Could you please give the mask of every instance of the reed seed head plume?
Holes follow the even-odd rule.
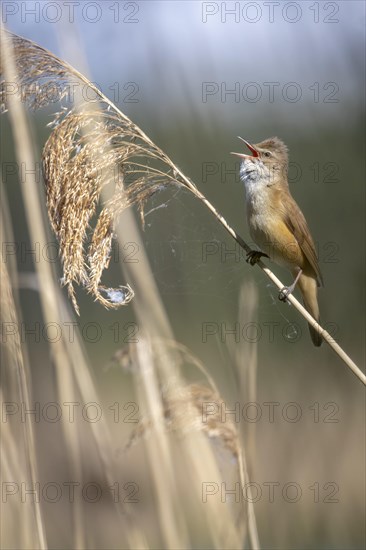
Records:
[[[63,285],[67,286],[73,305],[78,313],[74,283],[82,285],[105,307],[115,309],[130,302],[134,294],[132,288],[128,284],[113,288],[107,288],[101,284],[102,273],[109,266],[115,226],[122,212],[130,206],[136,205],[144,225],[144,205],[147,199],[169,185],[181,185],[195,192],[196,188],[160,149],[93,84],[72,67],[43,48],[19,36],[6,32],[4,38],[11,41],[17,72],[17,83],[6,82],[2,62],[0,69],[0,103],[2,113],[7,110],[8,94],[19,93],[23,101],[33,110],[54,105],[56,90],[58,101],[62,103],[62,110],[55,113],[51,123],[52,131],[43,149],[42,162],[49,218],[58,240],[63,268]],[[70,83],[91,87],[99,100],[98,106],[93,108],[80,96],[78,101],[73,103],[67,102],[70,90]],[[108,186],[109,200],[101,202],[101,191]]]
[[[233,423],[222,417],[221,409],[226,406],[220,395],[215,391],[207,386],[200,384],[192,384],[185,387],[178,388],[168,393],[163,392],[164,418],[166,430],[170,432],[176,432],[179,436],[194,431],[202,431],[213,444],[219,444],[237,460],[239,453],[239,436],[236,428]],[[146,417],[132,433],[127,445],[126,450],[139,441],[141,437],[149,434],[150,422]]]

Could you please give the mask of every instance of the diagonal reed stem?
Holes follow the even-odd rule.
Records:
[[[223,217],[202,193],[198,189],[194,184],[148,136],[136,125],[107,97],[91,82],[81,73],[66,62],[61,60],[46,50],[37,45],[37,48],[60,65],[71,75],[75,76],[79,80],[94,91],[97,97],[107,106],[107,110],[113,110],[119,118],[133,128],[137,136],[144,141],[147,146],[152,148],[153,152],[171,169],[175,177],[176,182],[189,190],[207,207],[230,235],[247,253],[251,250],[249,246],[226,221]],[[291,293],[287,299],[305,319],[322,337],[333,350],[352,371],[363,384],[366,385],[366,376],[362,371],[334,339],[307,311]],[[256,264],[280,290],[285,286],[261,260]],[[30,44],[36,45],[30,41],[26,41]],[[167,178],[172,179],[167,173]],[[11,33],[6,33],[11,37]]]

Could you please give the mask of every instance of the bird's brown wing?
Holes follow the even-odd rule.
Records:
[[[283,214],[284,212],[284,222],[288,228],[293,234],[317,277],[319,286],[323,284],[323,278],[319,266],[318,260],[315,249],[315,246],[308,227],[307,223],[303,214],[294,199],[291,196],[287,198],[288,204],[284,205]]]

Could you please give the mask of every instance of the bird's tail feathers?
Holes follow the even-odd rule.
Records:
[[[302,293],[304,306],[307,310],[314,318],[320,324],[320,316],[318,303],[317,296],[317,282],[315,278],[302,274],[298,282],[298,286]],[[311,338],[314,345],[318,347],[322,344],[322,337],[314,327],[310,323],[308,324]]]

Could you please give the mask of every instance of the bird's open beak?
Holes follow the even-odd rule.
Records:
[[[259,155],[258,151],[254,148],[254,146],[250,144],[250,143],[239,136],[237,137],[242,140],[246,145],[251,152],[253,154],[249,155],[241,153],[232,152],[231,154],[238,156],[244,159],[249,158],[258,157]]]

